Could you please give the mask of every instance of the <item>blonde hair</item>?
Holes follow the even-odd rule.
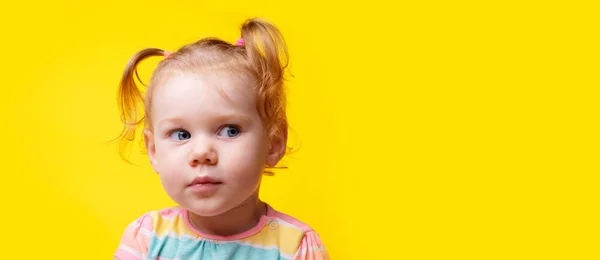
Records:
[[[238,73],[247,78],[252,82],[257,103],[257,109],[269,138],[282,134],[287,137],[286,96],[284,90],[285,73],[289,60],[287,48],[283,37],[278,28],[270,23],[258,18],[253,18],[245,21],[241,27],[241,34],[244,44],[240,45],[232,44],[218,38],[208,37],[182,47],[173,53],[157,48],[146,48],[136,53],[129,61],[122,76],[119,88],[119,95],[118,104],[124,128],[118,139],[121,143],[120,155],[126,160],[125,147],[135,139],[137,128],[143,124],[144,128],[152,131],[151,120],[151,107],[153,90],[166,78],[166,74],[172,71],[223,70]],[[136,83],[136,79],[141,82],[136,68],[140,62],[152,56],[163,56],[168,57],[159,63],[153,73],[144,95]]]

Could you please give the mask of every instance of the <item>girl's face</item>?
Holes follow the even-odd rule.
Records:
[[[265,164],[273,166],[282,158],[286,141],[280,138],[268,139],[258,113],[252,87],[241,79],[225,73],[217,73],[197,75],[180,73],[172,76],[154,91],[151,118],[153,131],[145,131],[146,144],[152,166],[159,175],[166,192],[175,202],[200,216],[215,216],[226,212],[248,201],[258,197],[258,189]]]

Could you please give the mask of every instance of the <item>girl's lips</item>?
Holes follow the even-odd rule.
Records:
[[[222,182],[208,176],[203,176],[201,177],[197,177],[193,179],[189,186],[199,185],[214,184],[221,184]]]
[[[223,183],[213,178],[206,176],[202,176],[204,177],[197,177],[188,185],[188,189],[194,193],[198,195],[205,196],[209,196],[215,193],[218,188],[221,187],[222,184]]]

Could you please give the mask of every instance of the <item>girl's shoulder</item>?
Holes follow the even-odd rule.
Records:
[[[135,219],[131,224],[140,224],[144,223],[146,225],[156,226],[158,224],[165,224],[165,221],[169,222],[173,222],[173,220],[177,220],[182,218],[185,212],[183,208],[175,206],[169,207],[158,209],[150,210],[144,213]]]
[[[278,229],[279,233],[283,233],[283,241],[287,238],[293,237],[293,241],[288,241],[295,246],[293,246],[292,259],[330,259],[324,244],[319,235],[313,228],[304,222],[288,214],[273,209],[269,206],[270,213],[266,214],[277,224],[268,223],[267,227],[274,229]]]
[[[305,233],[307,232],[314,231],[309,225],[302,221],[297,218],[283,212],[277,210],[273,208],[269,205],[267,203],[267,217],[273,220],[277,221],[277,223],[280,223],[288,227],[294,228]]]

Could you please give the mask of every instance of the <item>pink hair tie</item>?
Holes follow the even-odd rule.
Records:
[[[245,42],[243,38],[239,38],[236,42],[236,45],[239,46],[245,46]]]
[[[165,51],[164,50],[164,55],[165,59],[169,58],[172,54],[171,52]]]

